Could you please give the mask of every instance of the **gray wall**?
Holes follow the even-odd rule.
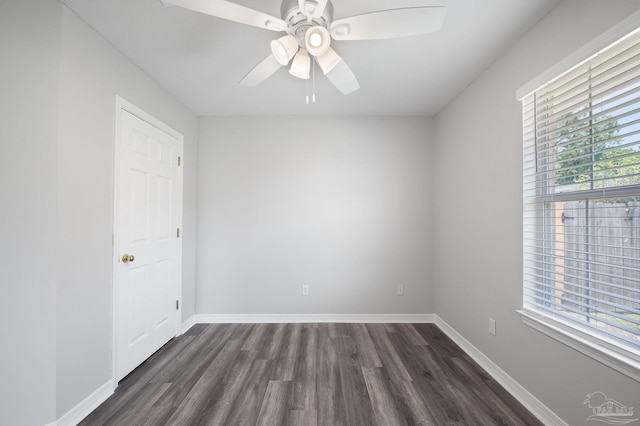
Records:
[[[65,6],[62,16],[58,165],[58,274],[57,301],[57,414],[62,415],[112,377],[112,257],[113,175],[115,94],[131,102],[184,135],[185,139],[183,256],[185,260],[183,278],[183,319],[194,314],[195,283],[195,193],[197,134],[197,118],[174,99]]]
[[[432,127],[430,119],[422,117],[235,117],[237,118],[201,118],[198,166],[198,277],[196,311],[205,314],[270,314],[337,313],[341,314],[428,313],[433,312],[431,253],[431,163]],[[405,297],[395,296],[397,283],[405,286]],[[301,295],[302,284],[310,285],[311,294],[308,298]]]
[[[60,4],[49,0],[4,1],[0,2],[0,110],[1,121],[0,130],[3,164],[0,170],[0,290],[0,425],[40,425],[55,419],[56,259],[56,187],[58,82],[59,74]]]
[[[522,304],[522,132],[520,103],[515,100],[516,89],[564,58],[638,9],[639,1],[616,1],[572,0],[563,2],[508,51],[436,117],[434,229],[435,233],[434,253],[436,313],[498,365],[571,425],[587,424],[586,417],[591,413],[582,403],[589,392],[600,391],[623,403],[637,407],[640,401],[640,387],[637,383],[524,325],[516,311]],[[496,318],[498,334],[495,338],[488,333],[489,316]]]
[[[122,96],[185,135],[183,250],[183,320],[195,313],[195,258],[197,118],[88,26],[59,2],[48,0],[10,0],[0,2],[0,34],[2,101],[0,109],[3,119],[0,133],[5,161],[0,171],[2,234],[0,280],[2,291],[0,302],[1,382],[0,423],[14,426],[47,424],[59,418],[112,378],[112,257],[113,167],[115,94]]]

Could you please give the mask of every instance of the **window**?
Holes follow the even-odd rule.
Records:
[[[618,354],[638,367],[640,360],[640,31],[628,36],[523,98],[524,162],[524,314],[587,341],[594,347]]]

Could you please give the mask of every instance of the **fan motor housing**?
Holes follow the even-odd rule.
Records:
[[[294,36],[299,46],[306,49],[305,35],[308,29],[315,26],[321,26],[328,29],[333,19],[333,14],[334,10],[332,2],[328,1],[322,17],[309,21],[299,8],[298,0],[283,0],[281,7],[281,18],[289,24],[289,33]],[[313,0],[307,0],[305,1],[317,4],[317,2]]]

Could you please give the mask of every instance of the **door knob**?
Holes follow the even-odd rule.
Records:
[[[125,263],[133,262],[135,260],[135,256],[127,254],[124,254],[121,259],[122,259],[122,262]]]

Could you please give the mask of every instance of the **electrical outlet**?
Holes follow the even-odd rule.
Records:
[[[309,296],[310,294],[310,290],[309,285],[302,285],[302,295],[305,296]]]
[[[397,296],[404,296],[404,286],[402,285],[397,285]]]
[[[493,335],[494,336],[496,336],[496,320],[490,317],[489,320],[489,333]]]

